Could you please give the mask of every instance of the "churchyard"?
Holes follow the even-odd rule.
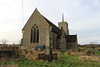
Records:
[[[40,51],[42,50],[38,49],[40,50],[33,50],[21,49],[19,45],[13,45],[11,46],[7,45],[9,46],[6,45],[1,47],[0,48],[0,67],[6,66],[11,67],[11,66],[14,67],[100,67],[100,48],[98,47],[95,48],[97,49],[93,49],[90,45],[90,47],[79,47],[76,49],[72,49],[64,51],[55,50],[54,49],[52,53],[54,54],[58,54],[57,55],[53,55],[53,60],[43,59],[42,60],[39,56],[39,54],[44,54],[45,52],[45,50]],[[47,58],[43,56],[42,56],[40,57]],[[11,47],[9,49],[8,46]]]

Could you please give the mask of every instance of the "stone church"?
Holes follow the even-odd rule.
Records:
[[[54,49],[63,50],[76,48],[78,44],[77,41],[77,35],[69,35],[68,23],[63,21],[62,22],[58,22],[58,27],[55,25],[40,13],[37,9],[37,7],[25,25],[22,30],[22,34],[23,34],[21,42],[21,46],[27,47],[27,49],[35,49],[36,46],[51,46],[53,50]]]

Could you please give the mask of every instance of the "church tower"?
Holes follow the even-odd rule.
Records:
[[[64,30],[66,35],[69,35],[68,23],[65,21],[64,20],[64,15],[62,13],[62,22],[58,22],[58,27],[61,29],[62,26]]]

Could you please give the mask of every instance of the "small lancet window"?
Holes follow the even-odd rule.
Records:
[[[30,43],[39,43],[39,29],[37,25],[35,24],[36,25],[32,26],[31,30],[31,34]]]

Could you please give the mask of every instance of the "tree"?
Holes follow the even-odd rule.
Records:
[[[5,39],[1,40],[2,45],[3,44],[5,44],[9,41],[6,39]]]

